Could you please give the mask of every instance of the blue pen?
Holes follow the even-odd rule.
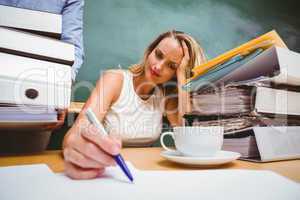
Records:
[[[96,116],[92,110],[91,108],[88,108],[85,114],[86,114],[87,117],[90,123],[91,123],[99,130],[101,134],[107,135],[107,133],[103,126],[98,120]],[[124,160],[120,154],[114,156],[113,157],[118,165],[122,170],[131,182],[133,182],[133,177],[131,173]]]

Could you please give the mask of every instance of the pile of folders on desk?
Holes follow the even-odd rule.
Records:
[[[61,15],[1,5],[0,6],[0,62],[1,66],[0,75],[0,130],[15,129],[21,130],[30,129],[51,129],[57,127],[63,120],[63,111],[70,105],[71,85],[71,67],[74,62],[74,45],[60,41],[62,30],[62,17]]]
[[[250,147],[256,145],[255,136],[253,133],[253,127],[275,127],[300,126],[300,54],[290,51],[275,31],[271,31],[215,58],[193,69],[193,77],[184,85],[184,89],[190,92],[192,101],[192,109],[191,113],[187,113],[185,117],[188,124],[194,126],[224,126],[224,150],[232,150],[239,151],[244,158],[259,156],[258,150]]]

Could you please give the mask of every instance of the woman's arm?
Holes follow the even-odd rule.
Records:
[[[191,111],[191,103],[190,96],[188,92],[183,90],[182,87],[186,82],[187,81],[186,74],[186,68],[188,64],[190,59],[187,46],[185,42],[182,42],[183,52],[184,50],[184,56],[179,67],[178,68],[176,72],[177,80],[178,99],[171,98],[166,100],[166,111],[167,117],[169,121],[172,126],[182,126],[184,125],[184,121],[183,117],[185,113],[187,113]]]
[[[123,77],[120,71],[108,71],[98,80],[96,86],[74,124],[70,129],[64,138],[63,145],[63,151],[65,162],[65,173],[72,178],[79,179],[84,179],[96,177],[99,173],[103,172],[105,167],[116,164],[109,154],[114,155],[119,153],[121,146],[120,141],[109,137],[102,137],[95,127],[89,123],[84,114],[87,108],[91,107],[101,122],[111,105],[119,96],[122,87]]]

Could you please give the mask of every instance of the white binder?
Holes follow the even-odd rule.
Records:
[[[60,39],[62,31],[62,15],[48,12],[44,12],[16,7],[0,5],[0,26],[15,28],[31,32],[45,35]]]
[[[300,126],[284,126],[280,127],[253,127],[253,131],[255,136],[256,141],[258,150],[261,158],[245,159],[246,160],[261,162],[265,162],[281,160],[298,159],[300,158]]]
[[[74,45],[69,43],[58,40],[51,38],[30,33],[0,26],[0,33],[1,37],[0,42],[0,52],[3,52],[42,60],[64,64],[72,66],[74,62],[75,56],[75,49]]]
[[[2,53],[0,53],[0,89],[1,93],[0,98],[0,103],[26,104],[39,105],[52,106],[56,108],[63,109],[67,108],[70,104],[71,88],[72,81],[71,80],[71,66],[49,62],[25,57]]]

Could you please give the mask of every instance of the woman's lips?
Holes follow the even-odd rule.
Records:
[[[159,77],[160,76],[158,72],[152,68],[150,68],[151,75]]]

